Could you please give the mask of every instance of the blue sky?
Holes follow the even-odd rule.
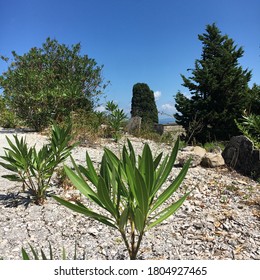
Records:
[[[103,74],[104,79],[112,82],[106,90],[106,100],[115,100],[124,111],[130,112],[133,85],[138,82],[146,82],[155,93],[158,110],[167,114],[159,116],[163,118],[172,115],[175,111],[173,96],[180,90],[188,94],[188,89],[181,87],[182,81],[180,74],[188,75],[187,68],[193,68],[195,59],[200,58],[202,47],[197,35],[204,32],[206,25],[215,22],[222,32],[230,36],[238,46],[243,46],[245,53],[240,63],[243,67],[252,70],[253,75],[250,85],[254,83],[260,84],[260,0],[254,0],[214,0],[90,0],[0,0],[1,15],[0,20],[0,54],[11,58],[11,51],[15,50],[19,55],[27,52],[30,48],[35,46],[40,47],[47,37],[56,38],[59,42],[69,45],[80,42],[82,46],[82,53],[96,60],[99,65],[104,65]],[[7,66],[4,62],[0,62],[0,73],[6,70]]]

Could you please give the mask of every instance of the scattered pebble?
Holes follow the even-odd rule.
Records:
[[[179,210],[160,225],[145,233],[139,252],[139,259],[242,259],[260,259],[260,203],[260,184],[223,167],[213,169],[198,166],[190,168],[180,189],[172,196],[171,202],[187,189],[195,189]],[[0,259],[21,259],[21,248],[25,247],[29,253],[29,243],[35,248],[42,249],[48,255],[49,242],[51,244],[56,258],[60,258],[63,247],[71,260],[74,255],[74,249],[76,244],[78,258],[95,259],[128,259],[128,254],[120,235],[117,231],[84,216],[73,212],[49,198],[43,206],[32,205],[26,206],[20,203],[23,198],[18,183],[8,181],[0,177]],[[123,139],[118,144],[110,141],[101,141],[100,146],[90,147],[77,147],[73,152],[74,159],[81,164],[85,165],[85,155],[87,150],[96,167],[100,163],[103,152],[105,146],[117,153],[121,150],[123,144],[127,142]],[[136,153],[140,153],[145,142],[149,143],[154,154],[163,151],[165,155],[171,151],[171,147],[164,144],[157,144],[152,141],[131,138]],[[27,142],[39,146],[47,142],[47,138],[35,133],[19,133],[19,136],[26,136]],[[75,190],[66,191],[54,185],[52,190],[64,197],[72,196],[79,193]],[[3,148],[8,146],[3,131],[0,135],[0,155],[4,155]],[[181,169],[180,167],[174,167],[165,186],[173,180]],[[8,172],[0,166],[0,175],[6,174]],[[67,164],[71,164],[68,159]]]

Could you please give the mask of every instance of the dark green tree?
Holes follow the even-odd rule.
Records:
[[[9,108],[28,125],[39,131],[49,124],[50,120],[60,121],[69,116],[72,111],[79,109],[83,109],[87,111],[91,111],[98,97],[102,93],[105,86],[101,73],[103,66],[98,66],[95,60],[80,54],[81,48],[80,44],[69,46],[63,44],[59,44],[58,41],[47,38],[46,42],[39,48],[35,47],[30,49],[29,52],[19,56],[15,51],[12,52],[13,60],[8,67],[8,70],[0,76],[0,86],[3,90],[3,95],[7,102]],[[1,57],[5,62],[6,58]]]
[[[247,99],[247,103],[246,114],[251,114],[260,115],[260,85],[254,84],[253,85],[251,89],[250,88],[249,94]]]
[[[136,83],[133,87],[133,93],[131,107],[131,116],[133,117],[138,116],[142,118],[142,125],[148,126],[150,127],[158,123],[158,112],[157,107],[155,102],[154,93],[149,87],[147,84],[143,83]]]
[[[183,125],[184,127],[193,137],[188,136],[190,141],[194,136],[197,141],[203,142],[215,140],[225,140],[238,133],[238,130],[234,120],[240,117],[246,108],[249,92],[248,83],[251,78],[251,71],[245,70],[238,64],[238,59],[242,57],[244,52],[242,48],[235,45],[233,40],[226,35],[222,35],[221,32],[215,24],[206,26],[206,33],[197,36],[203,45],[201,58],[195,61],[195,68],[190,70],[192,75],[188,78],[181,74],[183,81],[183,86],[189,89],[191,97],[189,98],[178,92],[175,99],[178,113],[174,114],[177,123]]]

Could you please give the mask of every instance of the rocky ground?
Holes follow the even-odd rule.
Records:
[[[194,190],[178,212],[160,225],[154,228],[145,234],[140,250],[139,259],[146,259],[260,259],[260,184],[223,167],[215,168],[203,168],[199,166],[190,169],[181,187],[177,193],[182,194],[186,188]],[[78,258],[82,258],[85,253],[85,259],[128,259],[127,252],[119,234],[107,227],[81,215],[64,208],[51,198],[42,206],[32,205],[24,206],[25,198],[18,183],[14,183],[0,177],[0,259],[21,259],[21,247],[29,248],[29,243],[36,248],[42,248],[47,253],[50,242],[57,258],[61,256],[63,246],[71,259],[73,257],[75,244],[77,248]],[[119,145],[108,141],[85,147],[77,147],[73,152],[73,156],[77,163],[84,164],[86,150],[97,167],[100,162],[104,145],[116,152],[120,150],[125,140],[122,140]],[[39,147],[47,141],[47,137],[34,133],[26,133],[18,132],[18,136],[26,136],[28,143]],[[52,190],[61,196],[70,199],[80,196],[76,190],[66,190],[58,186],[54,180]],[[165,154],[170,152],[171,147],[164,144],[158,144],[148,141],[154,154],[164,151]],[[12,137],[13,131],[2,130],[0,132],[0,155],[3,155],[3,147],[7,146],[5,135]],[[145,140],[131,138],[136,151],[140,152]],[[171,182],[182,168],[174,167],[168,179],[167,183]],[[0,175],[6,174],[6,170],[0,166]]]

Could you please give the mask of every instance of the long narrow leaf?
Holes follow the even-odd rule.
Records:
[[[118,212],[117,212],[113,203],[110,198],[110,196],[108,190],[108,189],[104,180],[101,176],[99,179],[98,188],[98,197],[100,201],[101,201],[104,206],[105,209],[109,212],[116,218],[118,217]]]
[[[143,232],[145,225],[145,221],[146,217],[142,211],[141,211],[139,207],[137,207],[134,212],[134,219],[135,225],[137,229],[140,233]]]
[[[182,169],[178,175],[174,180],[172,184],[158,197],[150,211],[150,214],[162,204],[176,191],[181,184],[186,175],[189,168],[190,162],[192,160],[188,160],[185,164]]]
[[[120,161],[116,155],[111,151],[109,149],[105,148],[104,151],[107,157],[116,168],[120,162]]]
[[[80,177],[68,167],[66,166],[64,166],[64,169],[67,175],[71,181],[77,188],[82,194],[88,197],[91,195],[93,197],[97,197],[96,193],[95,193],[87,183],[82,177]]]
[[[85,207],[82,207],[78,205],[71,203],[56,196],[53,196],[54,199],[61,204],[66,207],[74,211],[82,214],[92,218],[98,221],[110,226],[114,228],[118,228],[111,222],[113,222],[110,218],[96,213],[92,211]]]
[[[166,165],[164,170],[163,170],[162,174],[155,185],[154,188],[152,195],[156,195],[155,194],[165,181],[169,175],[172,169],[177,156],[179,144],[179,138],[178,138],[173,149],[171,154]]]
[[[12,174],[14,175],[2,175],[2,177],[9,180],[10,181],[22,182],[25,181],[18,176],[19,175]]]
[[[130,158],[134,166],[136,165],[136,157],[134,149],[132,144],[128,138],[127,140],[128,146],[130,154]]]
[[[30,258],[28,254],[27,253],[23,247],[22,249],[22,256],[23,260],[30,260]]]
[[[7,163],[0,162],[0,165],[4,167],[6,169],[14,172],[18,172],[18,168],[14,165],[10,164],[5,164]],[[6,157],[0,157],[4,159]]]
[[[154,164],[152,154],[149,146],[146,144],[144,148],[144,154],[143,158],[145,167],[144,168],[144,175],[147,191],[147,195],[148,193],[149,197],[153,189],[154,177]]]
[[[155,159],[153,165],[154,163],[154,170],[156,170],[162,158],[163,154],[162,151]]]
[[[31,244],[29,244],[30,248],[35,259],[35,260],[39,260],[38,254],[34,248],[33,248]]]
[[[157,216],[161,216],[158,219],[148,225],[147,230],[148,230],[155,226],[159,224],[170,216],[178,210],[178,209],[183,203],[186,199],[190,193],[191,192],[187,193],[176,202],[159,213]]]
[[[91,180],[92,184],[93,183],[96,187],[98,183],[98,176],[93,165],[88,153],[86,151],[86,160],[88,168],[89,174],[89,175],[88,179]]]
[[[41,252],[42,260],[48,260],[43,250],[41,248]]]
[[[119,223],[119,229],[122,230],[123,230],[127,223],[129,213],[129,209],[127,206],[123,211],[121,215],[120,214]]]
[[[135,170],[135,187],[136,199],[140,208],[140,209],[145,216],[147,213],[149,204],[148,203],[149,199],[148,198],[148,191],[147,186],[141,174],[137,168]]]

